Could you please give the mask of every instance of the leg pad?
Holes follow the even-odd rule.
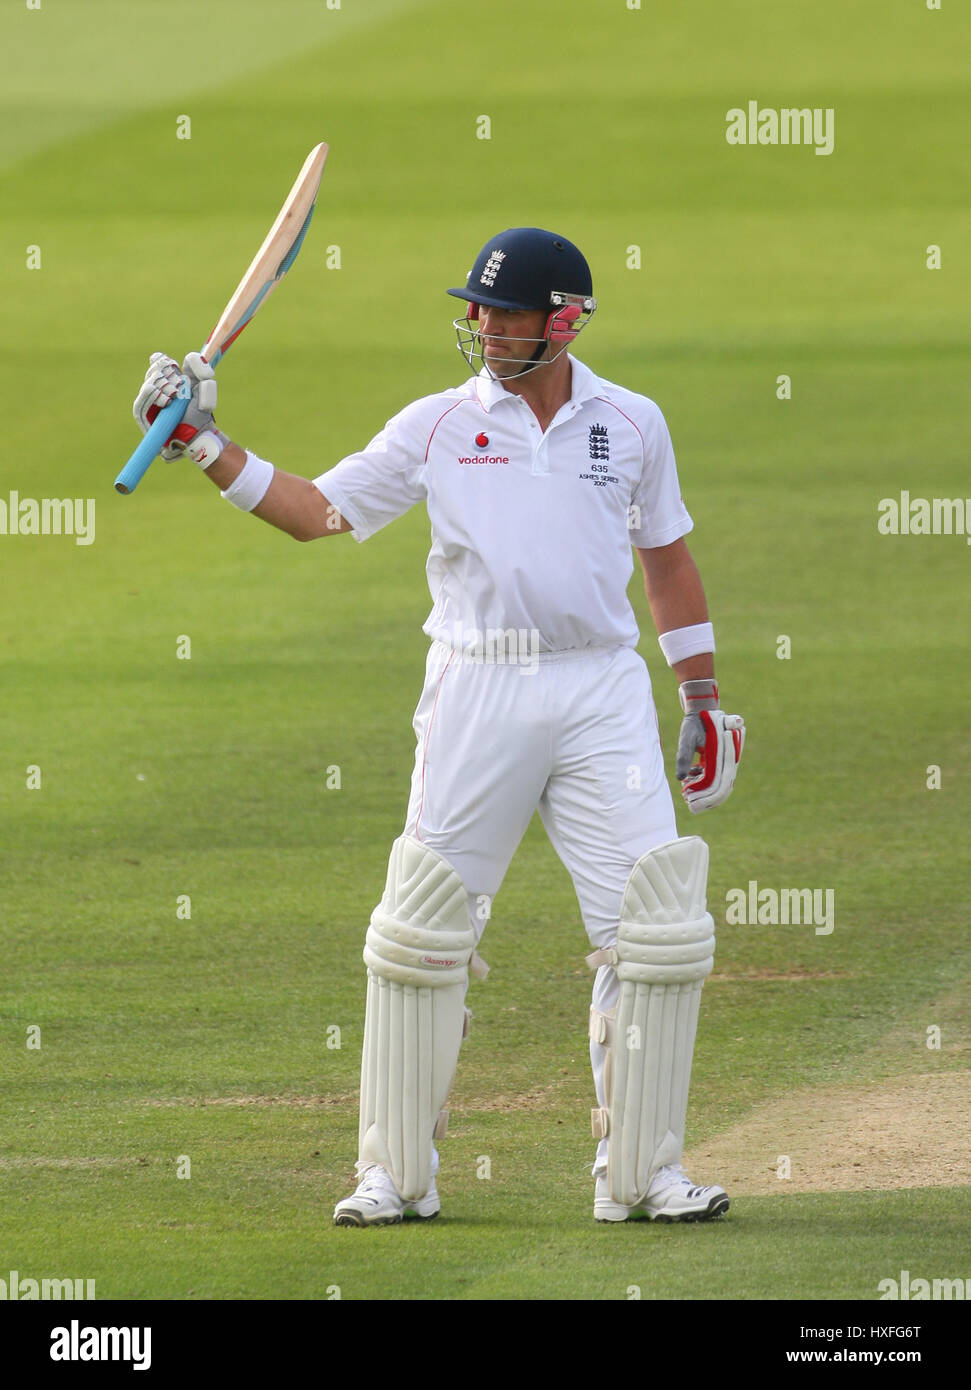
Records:
[[[633,1207],[644,1198],[654,1173],[663,1165],[681,1162],[688,1090],[702,984],[713,967],[714,923],[706,908],[708,848],[698,837],[686,837],[661,846],[641,858],[632,871],[624,893],[616,947],[610,953],[621,988],[613,1019],[599,1013],[591,1017],[591,1036],[608,1047],[605,1087],[609,1106],[593,1111],[594,1137],[609,1136],[608,1183],[612,1200]],[[604,952],[597,952],[597,964],[604,963]]]
[[[475,936],[468,909],[468,895],[458,875],[442,857],[409,836],[400,837],[392,848],[384,897],[372,915],[363,956],[369,972],[361,1087],[360,1162],[384,1165],[402,1199],[418,1200],[429,1190],[432,1139],[454,1076],[465,1018],[464,1000]]]

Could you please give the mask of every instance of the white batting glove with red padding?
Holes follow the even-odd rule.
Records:
[[[676,760],[676,775],[682,783],[682,793],[689,809],[696,814],[720,804],[731,795],[744,742],[745,726],[741,716],[724,714],[719,708],[718,685],[713,679],[682,682],[678,694],[685,716],[681,728]]]
[[[133,414],[141,429],[146,432],[161,410],[173,401],[187,380],[192,395],[184,416],[161,452],[161,457],[169,462],[188,454],[202,469],[208,467],[218,456],[228,441],[215,427],[213,413],[217,403],[217,386],[212,368],[198,352],[187,354],[180,372],[178,363],[162,353],[153,353],[142,387],[133,405]]]

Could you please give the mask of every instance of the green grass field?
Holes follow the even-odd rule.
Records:
[[[626,7],[623,0],[351,3],[168,0],[177,47],[155,49],[147,3],[49,1],[0,11],[3,439],[0,496],[95,498],[95,540],[0,534],[0,903],[0,1274],[94,1278],[104,1299],[629,1299],[876,1299],[884,1277],[969,1278],[969,1185],[968,542],[964,535],[879,535],[877,503],[887,497],[965,498],[971,305],[966,11],[912,0]],[[294,272],[220,369],[220,426],[283,468],[312,477],[367,441],[407,401],[463,380],[447,297],[490,232],[518,223],[557,227],[586,251],[601,307],[576,351],[597,373],[657,399],[669,422],[715,626],[724,707],[744,713],[749,735],[737,789],[727,806],[680,826],[709,840],[718,955],[703,1001],[687,1133],[692,1176],[730,1188],[732,1212],[713,1226],[597,1226],[592,1219],[587,944],[569,881],[535,820],[511,868],[481,948],[493,972],[469,994],[476,1021],[460,1061],[434,1225],[357,1232],[332,1228],[332,1203],[351,1189],[364,992],[361,944],[405,810],[425,652],[427,517],[418,509],[360,548],[349,536],[304,547],[224,504],[191,464],[155,464],[134,497],[117,497],[111,481],[138,438],[129,407],[154,348],[180,355],[202,343],[312,143],[333,147],[314,223]],[[726,111],[748,103],[835,110],[835,151],[727,144]],[[836,930],[726,923],[726,892],[748,885],[834,889]],[[669,752],[681,715],[637,582],[631,588]]]

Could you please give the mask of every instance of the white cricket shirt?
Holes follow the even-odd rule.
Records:
[[[396,415],[363,451],[348,456],[313,482],[351,525],[355,539],[362,542],[422,500],[427,504],[432,540],[426,571],[433,605],[423,631],[450,646],[472,649],[490,629],[533,633],[537,652],[636,644],[640,633],[625,591],[634,567],[631,546],[648,548],[671,544],[694,526],[682,502],[670,434],[655,402],[600,378],[572,355],[572,392],[544,433],[527,402],[483,371],[460,386],[415,401]]]

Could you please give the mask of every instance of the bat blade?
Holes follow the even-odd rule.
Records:
[[[215,366],[293,264],[309,226],[329,149],[327,143],[321,142],[308,155],[276,219],[201,351],[208,362]]]
[[[308,155],[277,217],[209,337],[201,349],[201,354],[213,367],[217,364],[294,262],[308,230],[329,149],[322,141]],[[180,396],[160,413],[115,480],[115,488],[121,495],[130,495],[184,415],[189,401]]]

